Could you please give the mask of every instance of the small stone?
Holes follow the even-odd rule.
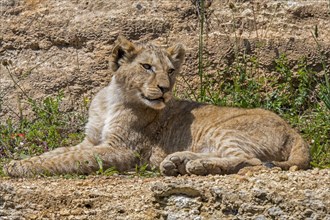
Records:
[[[254,196],[260,200],[266,200],[267,198],[267,192],[258,188],[254,188],[252,189],[253,191]]]
[[[284,174],[279,176],[280,180],[288,180],[288,175]]]
[[[310,209],[306,209],[303,213],[304,216],[307,217],[311,217],[311,216],[313,213],[314,212]]]
[[[310,206],[313,210],[324,211],[326,209],[325,206],[322,201],[318,200],[313,200],[311,201],[310,202]]]
[[[295,166],[291,166],[289,169],[289,171],[294,172],[299,170],[298,166],[294,165]]]
[[[70,214],[71,213],[67,210],[60,210],[59,214],[62,216],[69,216]]]
[[[319,173],[319,169],[318,168],[314,168],[311,173],[314,175],[317,175]]]
[[[214,196],[216,200],[222,200],[223,194],[223,189],[219,187],[213,187],[211,190],[212,195]]]
[[[38,218],[38,216],[34,214],[30,214],[25,217],[29,217],[27,218],[33,220]]]
[[[275,167],[271,169],[272,173],[278,173],[283,170],[279,167]]]
[[[83,209],[81,208],[77,208],[72,210],[69,212],[73,215],[79,215],[83,214]]]
[[[136,7],[139,11],[140,10],[144,7],[139,3],[136,5]]]
[[[278,217],[282,215],[283,213],[283,211],[278,207],[272,207],[268,209],[268,212],[270,216],[274,217]]]
[[[249,9],[245,9],[241,14],[243,17],[247,17],[252,15],[253,13],[253,11],[252,10],[248,8]]]
[[[267,220],[267,218],[263,215],[257,215],[259,216],[255,217],[255,220]]]

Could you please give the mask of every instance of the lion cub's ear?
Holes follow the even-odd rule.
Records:
[[[124,37],[120,35],[117,39],[115,43],[115,47],[113,48],[112,53],[110,60],[111,68],[114,72],[115,71],[121,66],[123,62],[130,62],[135,57],[137,53],[137,49],[136,45],[135,45]]]
[[[173,63],[176,69],[180,69],[181,66],[184,60],[185,56],[185,50],[183,45],[181,44],[177,44],[173,46],[172,46],[167,49],[167,51],[171,57]]]

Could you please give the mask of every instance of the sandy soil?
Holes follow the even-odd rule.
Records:
[[[114,177],[90,176],[85,179],[44,178],[30,179],[16,179],[0,178],[0,219],[7,219],[142,219],[289,219],[330,219],[330,170],[286,171],[274,170],[248,171],[241,175],[213,176],[200,177],[196,176],[142,178],[144,177],[120,176]]]

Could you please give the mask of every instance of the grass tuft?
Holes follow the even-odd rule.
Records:
[[[60,107],[63,97],[63,93],[61,92],[53,97],[48,97],[40,101],[29,99],[28,104],[33,113],[31,117],[23,116],[17,121],[9,118],[4,122],[0,122],[0,158],[8,158],[23,159],[32,155],[37,155],[54,149],[58,147],[69,146],[79,142],[83,139],[82,127],[86,120],[86,117],[78,114],[61,112]]]

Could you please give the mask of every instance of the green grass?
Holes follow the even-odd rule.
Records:
[[[119,174],[119,171],[114,167],[109,167],[108,169],[104,170],[103,163],[103,162],[99,155],[95,154],[97,155],[94,155],[95,158],[98,164],[99,168],[98,172],[97,170],[96,173],[98,175],[113,176],[113,175],[118,174]]]
[[[48,97],[40,101],[30,99],[28,100],[29,108],[33,111],[33,116],[27,117],[23,116],[18,120],[8,119],[4,122],[0,122],[0,158],[9,158],[22,159],[31,155],[41,154],[42,153],[53,149],[57,147],[68,146],[75,144],[81,141],[83,137],[82,128],[86,120],[86,116],[79,113],[65,113],[60,110],[60,106],[64,94],[60,93],[53,97]]]
[[[83,127],[86,121],[86,111],[88,102],[83,104],[81,112],[73,112],[69,113],[61,111],[61,107],[63,96],[61,92],[56,95],[51,97],[47,97],[39,101],[28,98],[26,101],[33,114],[27,117],[20,114],[20,118],[16,119],[9,118],[5,121],[0,121],[0,176],[3,176],[2,166],[10,159],[23,159],[34,155],[38,155],[56,148],[70,146],[77,144],[82,141],[84,136],[83,132]]]

